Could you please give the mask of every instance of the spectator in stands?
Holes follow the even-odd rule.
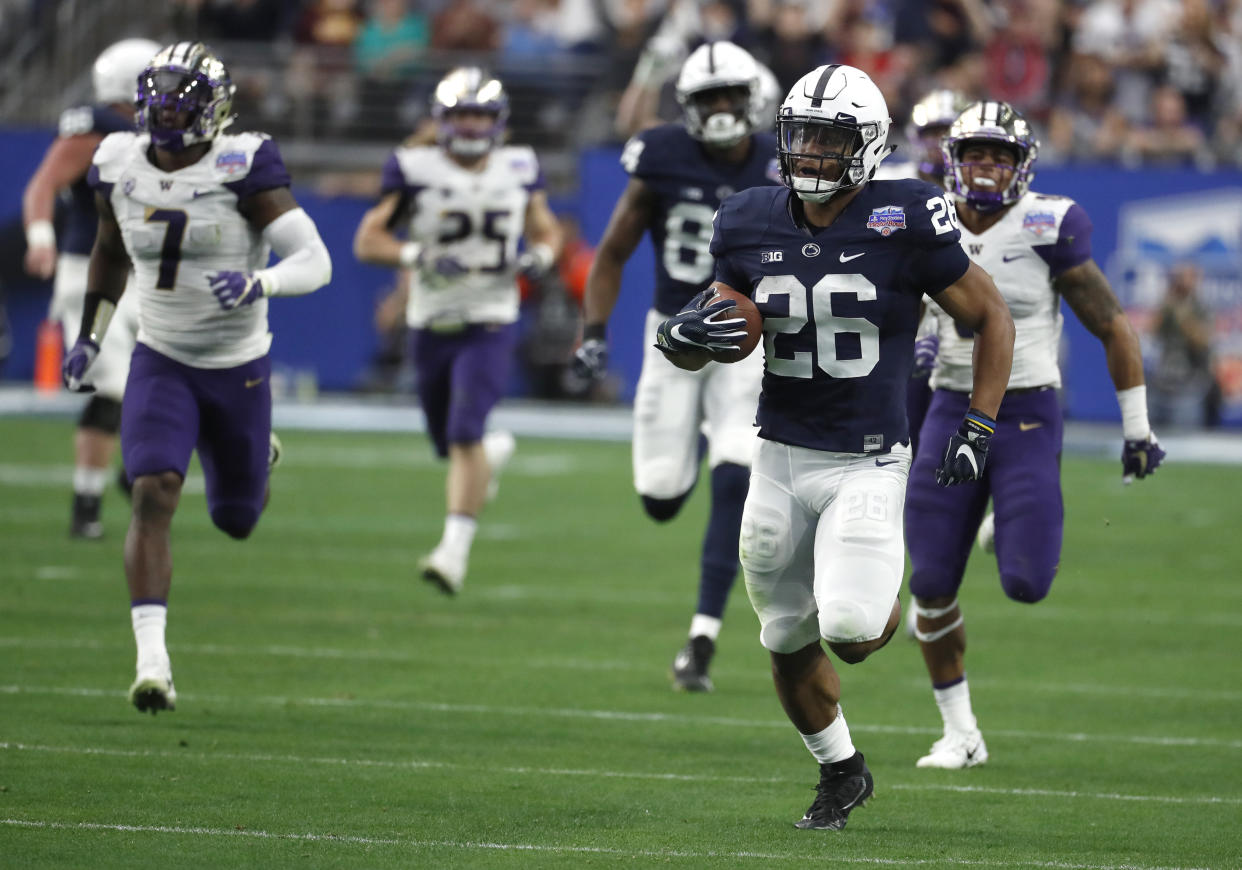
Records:
[[[1226,32],[1217,33],[1211,9],[1207,0],[1183,0],[1180,20],[1171,38],[1165,47],[1165,81],[1180,92],[1185,100],[1188,115],[1192,121],[1206,132],[1211,130],[1213,109],[1217,108],[1217,95],[1227,60],[1225,43],[1232,37]]]
[[[508,8],[508,17],[504,25],[502,51],[505,58],[527,60],[544,57],[562,50],[558,35],[558,0],[515,0]]]
[[[1113,104],[1114,82],[1112,68],[1097,54],[1074,54],[1067,65],[1065,90],[1055,99],[1049,122],[1049,150],[1054,160],[1091,162],[1116,158],[1127,131],[1126,120]]]
[[[1079,21],[1079,28],[1073,38],[1073,47],[1077,52],[1099,54],[1114,68],[1116,87],[1115,104],[1130,123],[1142,122],[1150,101],[1149,95],[1164,60],[1164,44],[1169,30],[1179,18],[1178,0],[1096,0],[1085,10]]]
[[[1213,320],[1211,312],[1197,295],[1202,273],[1194,263],[1180,263],[1171,270],[1165,298],[1156,318],[1154,336],[1159,350],[1150,381],[1149,404],[1153,423],[1186,426],[1213,425],[1208,409],[1214,386],[1212,363]]]
[[[286,34],[290,4],[284,0],[181,0],[180,5],[188,17],[192,16],[194,31],[200,39],[207,40],[274,42]]]
[[[455,0],[443,8],[435,17],[432,24],[431,43],[436,50],[480,53],[494,51],[500,47],[502,40],[502,30],[499,22],[481,0]]]
[[[290,63],[287,85],[301,129],[321,129],[324,125],[339,130],[356,117],[358,109],[355,78],[350,74],[352,67],[352,47],[365,21],[359,4],[353,0],[310,0],[293,29],[297,47]]]
[[[1011,0],[1005,5],[1006,19],[995,31],[986,49],[990,98],[1006,102],[1028,117],[1041,121],[1047,117],[1054,60],[1052,53],[1056,47],[1057,4],[1048,0]]]
[[[1131,129],[1125,138],[1121,155],[1123,164],[1133,167],[1140,165],[1193,166],[1208,168],[1213,159],[1202,130],[1191,122],[1187,116],[1185,100],[1181,93],[1171,86],[1163,85],[1152,91],[1150,101],[1150,113],[1147,122]]]
[[[809,70],[831,60],[831,48],[824,35],[825,11],[820,5],[801,0],[781,0],[772,7],[769,18],[753,17],[751,24],[755,30],[755,56],[774,73],[784,94]]]
[[[412,80],[418,69],[418,61],[429,44],[429,29],[427,17],[411,5],[410,0],[373,0],[368,18],[359,31],[353,43],[354,61],[361,78],[359,95],[360,111],[366,119],[374,119],[374,134],[387,128],[387,135],[395,136],[408,127],[420,110],[404,106],[410,101]]]

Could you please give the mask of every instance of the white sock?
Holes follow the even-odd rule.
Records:
[[[964,677],[962,681],[947,688],[932,690],[941,713],[946,732],[952,731],[964,733],[969,733],[977,730],[977,721],[972,710],[968,685]]]
[[[440,546],[441,547],[464,558],[468,556],[472,545],[473,538],[477,529],[477,521],[472,517],[462,514],[447,514]]]
[[[137,657],[140,668],[144,662],[168,662],[168,656],[165,643],[166,617],[167,606],[159,604],[142,604],[131,607],[131,617],[137,649]]]
[[[714,641],[718,638],[722,625],[722,619],[697,613],[692,618],[689,634],[689,637],[705,636]]]
[[[813,735],[800,734],[810,753],[822,764],[836,762],[851,758],[856,752],[842,709],[838,705],[838,715],[829,726]]]
[[[110,468],[96,468],[84,466],[76,466],[73,475],[73,489],[75,494],[86,496],[101,496],[105,490],[110,474]]]

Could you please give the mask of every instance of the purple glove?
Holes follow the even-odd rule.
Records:
[[[1141,479],[1153,473],[1160,465],[1167,454],[1159,445],[1154,432],[1145,440],[1125,440],[1122,454],[1123,478],[1127,484],[1131,478],[1136,477]]]
[[[265,295],[262,283],[255,274],[235,271],[221,271],[207,276],[213,292],[223,310],[228,311],[252,304]]]
[[[939,345],[939,337],[935,333],[917,339],[914,346],[914,357],[912,373],[912,377],[919,378],[925,378],[929,376],[935,364],[937,358]]]
[[[65,386],[72,391],[82,393],[94,392],[94,386],[83,381],[85,374],[97,356],[100,349],[98,345],[88,339],[79,338],[64,359],[62,367],[62,376]]]

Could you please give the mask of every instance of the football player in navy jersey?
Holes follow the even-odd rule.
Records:
[[[229,133],[235,87],[223,63],[202,43],[180,42],[160,50],[140,76],[137,92],[137,131],[112,133],[98,145],[87,180],[95,191],[99,218],[78,337],[62,364],[65,385],[76,392],[90,389],[96,363],[121,299],[132,293],[138,297],[139,328],[122,405],[121,448],[133,485],[132,516],[125,543],[124,559],[137,652],[136,675],[128,696],[138,711],[174,710],[176,697],[165,637],[172,574],[171,527],[192,453],[199,454],[211,522],[235,540],[248,538],[267,504],[269,474],[279,457],[279,443],[271,431],[269,298],[308,294],[329,281],[332,261],[312,219],[299,207],[290,190],[291,181],[275,142],[260,132]],[[280,261],[268,266],[272,252]]]
[[[626,144],[621,160],[631,178],[612,215],[586,283],[584,340],[575,357],[575,368],[582,377],[601,376],[607,367],[606,324],[618,298],[623,267],[646,232],[650,232],[657,259],[655,291],[643,338],[646,350],[634,402],[633,470],[635,487],[650,518],[662,523],[676,516],[697,481],[701,461],[700,434],[705,427],[711,480],[711,507],[700,559],[698,599],[685,646],[675,655],[672,670],[674,688],[708,692],[714,687],[708,672],[730,590],[737,574],[737,542],[755,440],[754,413],[763,369],[757,357],[735,366],[713,365],[693,374],[676,368],[653,348],[657,323],[680,309],[711,282],[713,265],[709,247],[713,215],[723,198],[738,190],[778,183],[775,140],[769,132],[757,132],[771,122],[761,116],[763,102],[756,62],[745,50],[723,41],[702,45],[685,60],[675,85],[685,124],[668,124],[641,132]]]
[[[989,755],[972,710],[964,666],[965,636],[957,595],[970,551],[990,495],[995,511],[995,550],[1002,588],[1009,599],[1037,603],[1047,595],[1060,559],[1064,513],[1059,478],[1063,422],[1056,390],[1061,386],[1058,352],[1062,323],[1060,300],[1064,299],[1086,328],[1102,342],[1122,413],[1122,473],[1142,478],[1156,469],[1165,456],[1149,426],[1139,340],[1091,254],[1091,223],[1083,209],[1067,197],[1040,195],[1029,189],[1039,145],[1025,119],[1004,102],[985,101],[972,104],[956,119],[943,143],[947,186],[959,205],[964,247],[973,261],[991,273],[1012,314],[1016,328],[1012,371],[997,421],[997,445],[979,482],[949,490],[931,484],[932,456],[917,456],[905,511],[919,639],[945,730],[917,766],[957,770],[986,762]],[[980,338],[957,324],[940,322],[940,352],[930,381],[934,393],[921,436],[930,443],[944,440],[970,405],[970,366]]]
[[[935,475],[943,486],[965,483],[981,476],[1011,363],[1014,324],[990,277],[963,252],[953,206],[941,189],[918,180],[869,181],[887,153],[888,113],[883,95],[863,71],[836,64],[819,67],[796,83],[780,108],[776,122],[783,188],[755,188],[727,198],[717,214],[710,250],[716,259],[716,284],[750,295],[763,317],[765,368],[758,414],[760,437],[742,524],[740,549],[747,590],[761,624],[760,642],[769,650],[777,696],[821,769],[816,799],[796,827],[835,830],[845,826],[849,813],[872,794],[872,778],[841,714],[839,677],[821,642],[846,664],[860,662],[887,642],[900,621],[899,593],[904,567],[902,511],[910,460],[905,400],[922,295],[927,292],[959,323],[977,335],[972,395],[952,432],[924,445],[944,457]],[[727,317],[729,301],[709,302],[710,289],[682,312],[660,324],[657,340],[674,363],[692,369],[705,363],[713,344],[727,344],[740,319]]]
[[[52,143],[23,194],[23,217],[27,237],[26,271],[42,280],[55,276],[49,319],[61,322],[65,348],[71,346],[81,319],[88,258],[95,239],[97,219],[94,195],[85,181],[95,149],[106,134],[133,129],[134,105],[138,76],[161,46],[147,39],[125,39],[110,46],[99,55],[92,70],[95,105],[70,108],[61,115],[57,139]],[[94,377],[95,392],[85,404],[78,421],[74,442],[75,461],[70,535],[77,538],[98,539],[104,532],[99,513],[120,426],[120,406],[137,328],[133,298],[120,311],[115,326],[96,363]],[[52,223],[55,200],[59,192],[68,191],[70,203],[59,240]]]

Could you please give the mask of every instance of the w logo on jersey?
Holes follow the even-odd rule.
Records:
[[[975,257],[979,256],[982,252],[983,248],[983,244],[969,244],[968,247],[970,256]]]
[[[906,228],[906,218],[903,206],[890,205],[872,210],[866,224],[867,228],[875,230],[885,237],[890,236],[893,232]]]

